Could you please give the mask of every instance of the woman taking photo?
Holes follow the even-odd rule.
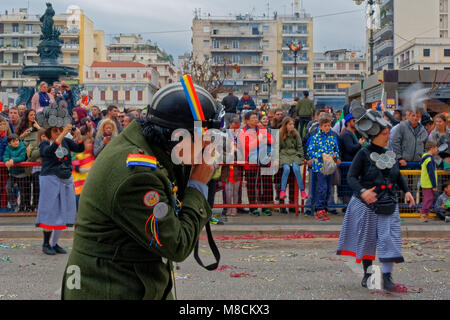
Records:
[[[295,128],[295,121],[290,117],[285,117],[282,121],[280,132],[280,146],[279,153],[280,165],[283,169],[281,180],[281,189],[279,197],[281,201],[286,198],[286,187],[291,169],[295,175],[301,194],[301,198],[307,198],[308,196],[305,191],[300,170],[300,165],[304,160],[304,156],[302,144],[299,134]]]
[[[54,96],[48,93],[48,84],[45,82],[41,82],[39,85],[39,91],[33,95],[31,102],[32,106],[31,107],[35,112],[39,112],[43,110],[43,108],[47,107],[55,102],[55,100]]]
[[[110,119],[106,119],[101,122],[96,135],[93,152],[93,153],[96,158],[103,149],[118,133],[117,134],[117,129],[114,122]]]
[[[396,287],[392,280],[391,275],[394,263],[405,262],[401,252],[402,242],[397,189],[401,189],[405,194],[405,199],[411,206],[415,205],[414,199],[408,189],[407,184],[400,173],[399,167],[393,152],[386,149],[389,142],[390,132],[390,124],[383,119],[381,114],[375,111],[368,111],[376,121],[370,124],[371,120],[363,116],[364,127],[369,129],[363,132],[357,124],[358,131],[371,142],[369,146],[359,151],[352,162],[347,178],[353,194],[346,211],[338,244],[337,255],[347,255],[355,257],[357,263],[363,262],[364,275],[361,285],[367,288],[367,282],[371,274],[368,270],[377,253],[382,266],[383,288],[388,291],[396,291]],[[365,110],[353,112],[364,115]]]
[[[44,229],[44,237],[43,252],[49,255],[54,255],[57,253],[67,253],[57,243],[62,231],[68,226],[72,226],[75,222],[76,210],[75,190],[72,175],[72,164],[70,152],[80,153],[84,151],[84,146],[81,134],[78,128],[73,134],[75,141],[64,136],[72,132],[72,124],[67,124],[64,128],[52,127],[46,129],[45,134],[41,136],[42,141],[39,147],[42,160],[42,170],[39,178],[40,182],[40,197],[36,222],[36,226]],[[50,239],[53,230],[53,237],[50,245]]]

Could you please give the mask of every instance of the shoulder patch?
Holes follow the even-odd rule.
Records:
[[[153,190],[146,193],[143,198],[144,205],[148,207],[154,207],[160,200],[160,196],[158,192]]]
[[[129,154],[126,161],[126,166],[128,167],[132,167],[141,166],[148,167],[154,170],[157,168],[157,160],[155,157],[147,155],[139,154]]]

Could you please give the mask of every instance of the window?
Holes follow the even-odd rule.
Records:
[[[4,45],[4,38],[0,38],[0,47],[3,47]]]
[[[252,56],[252,64],[259,64],[260,63],[259,58],[258,56]]]
[[[19,24],[15,23],[13,23],[12,26],[12,32],[14,33],[18,33],[19,31]]]
[[[237,64],[241,63],[240,62],[240,56],[238,55],[233,55],[232,58],[232,63]]]
[[[450,49],[444,49],[444,56],[446,57],[450,57]]]
[[[126,90],[125,93],[125,99],[126,101],[130,101],[130,90]]]
[[[126,79],[126,74],[121,74],[121,78],[124,79]]]
[[[423,49],[423,56],[426,57],[430,57],[430,49]]]
[[[346,64],[344,63],[337,63],[336,68],[337,66],[337,70],[346,70]]]
[[[208,33],[210,32],[210,27],[206,26],[204,27],[203,28],[203,32]]]
[[[450,70],[450,67],[444,67],[444,70]]]
[[[263,40],[262,44],[264,48],[265,47],[269,46],[269,40]]]
[[[93,96],[93,91],[91,90],[89,91],[88,92],[88,96],[92,98]]]
[[[135,78],[135,74],[133,72],[131,75],[132,80],[133,79]]]
[[[106,92],[105,90],[101,90],[100,93],[100,99],[103,101],[107,100],[106,99]]]
[[[0,52],[0,63],[3,63],[4,57],[4,53],[2,52]]]
[[[117,90],[113,90],[113,101],[118,101],[118,91]]]
[[[26,38],[26,47],[31,48],[29,47],[33,47],[33,38]]]
[[[13,70],[12,73],[12,78],[16,78],[14,79],[19,78],[20,78],[20,72],[16,70]]]
[[[358,64],[354,64],[354,70],[360,70],[360,65]]]
[[[269,60],[269,56],[266,55],[262,56],[263,63],[264,62],[268,62]]]
[[[268,92],[268,84],[264,83],[262,85],[262,91],[264,92]]]
[[[144,91],[141,90],[137,91],[138,95],[138,101],[142,101],[143,99],[143,92]]]
[[[203,47],[209,47],[210,45],[210,41],[208,40],[203,40]]]
[[[430,67],[423,67],[423,70],[430,70]]]
[[[269,32],[270,29],[268,24],[263,24],[262,29],[263,32]]]
[[[115,79],[116,79],[116,74],[114,74],[116,73],[112,74],[112,78]]]
[[[216,40],[214,40],[213,43],[213,48],[216,49],[220,48],[220,41]]]
[[[19,45],[19,39],[17,38],[12,38],[12,47],[18,47]]]
[[[19,54],[17,53],[13,53],[12,56],[12,63],[19,63]]]
[[[232,48],[235,49],[239,49],[239,41],[237,40],[233,40],[232,43]]]
[[[33,25],[31,24],[26,24],[26,31],[28,32],[32,32],[33,30]]]

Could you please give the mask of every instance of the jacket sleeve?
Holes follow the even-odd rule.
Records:
[[[426,170],[427,168],[428,175],[432,185],[432,188],[437,188],[437,183],[435,175],[435,167],[434,162],[432,159],[427,163]]]
[[[103,137],[101,136],[97,136],[99,137],[96,137],[94,142],[93,151],[94,156],[98,156],[98,155],[104,147],[103,141]]]
[[[181,209],[177,218],[171,205],[172,201],[170,187],[157,175],[150,172],[141,171],[127,177],[118,188],[113,199],[113,214],[112,218],[121,228],[141,245],[150,250],[155,250],[163,257],[176,262],[184,261],[191,253],[194,248],[200,233],[212,214],[211,208],[200,191],[194,188],[188,187],[185,191]],[[164,217],[157,219],[158,235],[161,247],[150,246],[151,230],[148,221],[153,212],[156,203],[151,207],[146,206],[143,199],[150,191],[156,196],[159,202],[167,205],[162,207],[168,211]]]
[[[84,143],[77,143],[71,139],[64,138],[66,141],[69,147],[70,151],[77,153],[83,152],[84,150]]]
[[[250,99],[249,103],[250,107],[250,109],[254,110],[255,108],[256,110],[256,105],[253,99]]]
[[[310,139],[310,141],[308,147],[308,156],[311,158],[322,159],[322,152],[319,152],[317,146],[317,140],[316,136],[312,136]]]
[[[11,155],[10,148],[8,145],[5,149],[4,154],[3,152],[3,157],[2,161],[5,162],[11,159]]]
[[[341,140],[341,146],[344,146],[345,144],[345,150],[350,154],[355,154],[361,149],[361,145],[355,141],[351,134],[349,134],[345,133],[340,136]]]
[[[396,155],[396,159],[398,160],[402,159],[402,153],[401,146],[403,135],[403,126],[400,124],[398,128],[396,129],[392,142],[392,146],[393,150]]]
[[[240,111],[242,111],[243,105],[243,101],[241,98],[238,102],[237,106],[237,110]]]

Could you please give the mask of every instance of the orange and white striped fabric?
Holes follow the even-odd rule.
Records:
[[[72,162],[74,170],[72,171],[75,190],[75,194],[80,195],[82,191],[85,181],[88,175],[89,171],[93,165],[95,157],[91,152],[84,152],[76,154],[75,158]],[[77,165],[79,169],[78,172],[74,169]]]

